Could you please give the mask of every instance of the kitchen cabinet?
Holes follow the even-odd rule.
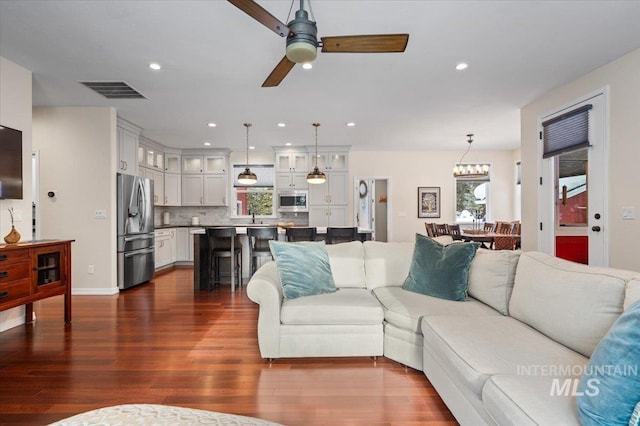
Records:
[[[309,157],[308,152],[287,150],[285,151],[276,150],[276,173],[288,172],[308,173],[309,165]]]
[[[337,151],[333,152],[319,152],[317,158],[317,164],[319,169],[324,172],[329,171],[339,171],[343,172],[348,171],[348,152],[342,151]]]
[[[281,189],[307,189],[309,185],[306,179],[307,173],[276,173],[276,188]]]
[[[146,167],[159,170],[164,170],[164,153],[156,149],[149,147],[145,147],[146,159]]]
[[[164,206],[181,206],[181,175],[173,173],[164,173]]]
[[[164,176],[164,172],[154,169],[145,168],[145,177],[154,181],[154,206],[161,206],[165,205]]]
[[[169,173],[180,174],[181,172],[181,155],[177,154],[165,152],[165,173]]]
[[[227,168],[227,156],[223,155],[204,155],[200,156],[196,155],[189,155],[185,156],[182,156],[182,174],[226,174]]]
[[[318,205],[309,207],[309,226],[317,226],[321,227],[330,226],[347,226],[348,206],[346,205]]]
[[[156,270],[175,263],[176,259],[176,240],[177,242],[176,233],[176,228],[167,228],[154,231],[155,245],[155,268]]]
[[[182,175],[182,206],[227,206],[227,179],[226,175]]]
[[[194,260],[189,258],[190,249],[189,248],[190,241],[192,245],[192,240],[189,233],[189,228],[185,227],[176,228],[176,262],[188,262]],[[191,253],[194,251],[191,249]]]
[[[119,119],[118,118],[117,131],[118,163],[117,172],[125,174],[136,175],[138,174],[136,157],[138,148],[138,140],[141,131],[142,130],[123,120]]]
[[[340,146],[338,147],[323,147],[314,158],[318,160],[318,168],[324,172],[327,179],[325,184],[309,185],[309,226],[349,226],[348,219],[349,190],[348,177],[348,147]]]
[[[296,151],[288,149],[284,150],[275,149],[276,160],[275,171],[276,189],[308,189],[308,184],[305,178],[310,170],[309,165],[309,154],[305,151]]]

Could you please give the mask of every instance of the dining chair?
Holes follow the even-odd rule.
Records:
[[[435,232],[436,236],[448,235],[448,231],[447,226],[446,224],[434,224],[435,228]]]
[[[452,225],[447,225],[447,228],[448,234],[452,236],[454,240],[462,240],[461,229],[459,224],[450,224]]]
[[[230,272],[231,292],[235,291],[236,283],[239,288],[242,283],[241,264],[242,266],[242,247],[238,240],[235,227],[223,227],[219,228],[207,228],[206,232],[209,248],[209,259],[210,263],[209,274],[209,290],[213,286],[221,284],[221,259],[229,258],[230,262]]]
[[[317,231],[316,227],[291,227],[286,229],[285,234],[288,242],[307,241],[315,241],[316,239]]]
[[[247,234],[250,252],[250,277],[254,274],[258,268],[257,261],[259,258],[266,259],[264,258],[272,259],[272,255],[270,250],[268,240],[278,240],[278,227],[247,227]]]
[[[426,222],[425,224],[426,232],[428,237],[435,237],[436,235],[435,230],[434,223],[432,223]]]
[[[326,244],[336,244],[340,243],[353,241],[357,240],[357,227],[328,227],[327,230],[325,241]]]
[[[485,223],[483,227],[483,231],[487,233],[493,233],[495,229],[495,224],[493,223]]]
[[[520,222],[516,221],[515,220],[512,224],[510,233],[513,235],[520,235],[521,230],[521,226]]]
[[[511,231],[511,224],[506,222],[496,222],[495,233],[500,234],[509,234]]]

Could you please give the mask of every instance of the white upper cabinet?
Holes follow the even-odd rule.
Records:
[[[326,152],[324,153],[318,153],[317,162],[319,169],[325,171],[348,171],[348,152]],[[315,160],[315,154],[312,159]],[[311,165],[313,167],[315,163]]]
[[[307,152],[280,151],[276,151],[276,173],[283,172],[301,172],[308,173],[309,165],[309,157]]]
[[[117,127],[118,159],[117,172],[127,174],[134,175],[138,175],[137,166],[137,155],[139,140],[140,129],[129,123],[118,118]]]
[[[165,173],[181,173],[181,157],[179,154],[165,153]]]
[[[194,156],[188,155],[190,156],[182,156],[182,174],[202,174],[204,170],[203,161],[203,156]]]
[[[164,173],[164,205],[169,206],[181,206],[181,178],[180,174],[168,173]]]
[[[225,156],[204,156],[204,174],[226,174],[227,167],[226,164],[227,160]]]

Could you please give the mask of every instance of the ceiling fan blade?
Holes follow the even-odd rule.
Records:
[[[408,42],[409,34],[379,34],[377,35],[334,36],[328,37],[322,37],[322,52],[335,53],[374,53],[397,52],[404,52]]]
[[[273,87],[278,86],[295,65],[295,63],[291,61],[285,56],[283,58],[273,70],[267,78],[262,85],[262,87]]]
[[[282,37],[286,37],[290,31],[286,24],[284,24],[259,5],[254,0],[227,0],[232,4],[271,30]]]

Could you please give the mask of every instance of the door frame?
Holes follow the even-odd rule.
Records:
[[[598,179],[589,179],[590,185],[594,184],[595,189],[601,193],[602,204],[600,213],[602,217],[597,223],[602,229],[597,239],[593,240],[594,232],[589,229],[594,224],[593,211],[590,207],[587,229],[587,233],[589,240],[589,264],[595,266],[609,266],[609,198],[607,189],[609,180],[609,88],[606,86],[600,89],[583,96],[538,117],[538,132],[542,132],[542,122],[567,110],[573,109],[581,104],[589,102],[597,105],[590,119],[590,132],[596,132],[593,136],[601,139],[601,147],[600,158],[591,159],[591,151],[589,158],[590,170],[598,170]],[[538,213],[539,227],[538,250],[555,257],[556,216],[555,169],[555,158],[542,159],[543,145],[538,137],[537,158],[538,175],[541,179],[538,186]],[[595,246],[596,250],[591,250],[598,241],[600,246]]]
[[[375,182],[377,180],[385,180],[387,183],[387,220],[386,225],[387,237],[387,241],[392,241],[392,216],[390,213],[392,210],[392,185],[390,176],[354,176],[353,183],[354,192],[353,193],[353,222],[357,227],[356,219],[359,212],[359,197],[358,188],[360,180],[371,180]],[[374,231],[373,237],[375,238],[375,210],[372,205],[372,215],[374,219],[373,229]]]

